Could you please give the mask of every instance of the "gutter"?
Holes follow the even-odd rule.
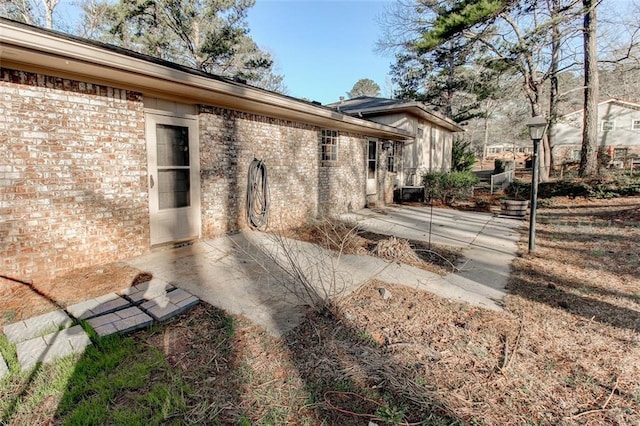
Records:
[[[27,71],[40,72],[67,78],[78,79],[137,91],[150,96],[228,108],[246,112],[360,133],[368,136],[407,141],[413,137],[409,132],[389,126],[349,116],[326,108],[189,68],[116,47],[4,19],[0,19],[0,61],[3,67],[14,67]]]

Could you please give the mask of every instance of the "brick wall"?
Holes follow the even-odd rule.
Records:
[[[206,238],[217,237],[227,232],[247,228],[246,210],[247,172],[253,158],[263,159],[268,171],[270,202],[270,227],[283,228],[296,226],[319,214],[334,214],[364,207],[366,202],[364,193],[365,147],[363,135],[339,134],[338,162],[320,165],[320,138],[321,128],[305,124],[239,112],[211,106],[201,106],[199,112],[201,169],[202,225],[202,235]]]
[[[295,226],[316,215],[318,203],[318,129],[313,126],[208,106],[201,106],[199,116],[200,135],[202,219],[202,236],[209,238],[247,227],[246,210],[247,175],[250,164],[254,158],[263,160],[267,168],[270,198],[270,225],[277,228]]]
[[[146,189],[146,148],[144,134],[144,119],[141,94],[82,82],[2,68],[0,82],[0,240],[0,273],[24,280],[39,280],[79,267],[118,260],[139,254],[148,249],[148,199]]]
[[[365,187],[366,183],[365,179],[367,139],[361,135],[344,133],[340,133],[338,145],[338,160],[335,162],[323,163],[319,171],[319,214],[330,216],[334,214],[362,208],[366,205]],[[316,156],[320,158],[320,150]]]
[[[0,82],[0,224],[0,273],[23,280],[41,280],[76,268],[129,258],[149,251],[149,217],[144,107],[142,94],[99,85],[2,68]],[[254,158],[263,159],[268,169],[271,206],[269,223],[275,228],[296,226],[317,215],[338,213],[365,207],[365,136],[343,133],[339,137],[339,161],[329,166],[320,165],[320,127],[209,106],[199,106],[199,124],[202,212],[202,236],[209,238],[246,227],[246,193],[248,168]]]

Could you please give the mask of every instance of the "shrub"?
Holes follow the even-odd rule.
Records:
[[[471,171],[473,165],[476,161],[476,157],[471,147],[471,141],[464,142],[461,138],[454,138],[452,145],[452,171],[457,172],[466,172]]]
[[[530,182],[526,182],[521,180],[515,179],[517,180],[512,181],[509,185],[505,190],[505,192],[510,198],[515,199],[528,199],[530,196],[530,192],[531,186]]]
[[[622,175],[607,178],[591,179],[566,179],[554,182],[543,182],[539,184],[538,194],[538,198],[563,197],[611,198],[623,196],[629,196],[640,195],[640,176],[628,176]],[[530,193],[530,182],[516,180],[509,185],[505,192],[511,197],[518,198],[528,198]]]
[[[463,198],[471,196],[472,188],[478,181],[477,177],[472,173],[467,171],[465,172],[452,172],[448,173],[434,172],[429,172],[423,175],[422,180],[425,190],[425,200],[439,199],[445,204],[449,204],[459,198]]]

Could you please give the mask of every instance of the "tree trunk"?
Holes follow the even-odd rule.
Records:
[[[525,92],[530,103],[532,117],[543,115],[541,102],[542,94],[542,83],[536,79],[536,70],[529,68],[526,74],[524,74],[524,83]],[[539,181],[544,182],[549,181],[550,169],[550,151],[547,133],[546,133],[539,147],[539,168]],[[528,62],[533,62],[531,58]]]
[[[554,138],[555,126],[558,115],[558,99],[559,87],[558,76],[559,60],[561,37],[558,21],[553,21],[552,28],[551,48],[550,81],[549,108],[549,113],[547,135],[546,142],[548,146],[547,152],[549,156],[548,162],[552,170],[554,166],[552,147],[554,143]],[[560,4],[560,0],[552,0],[551,11],[553,17],[557,17]]]
[[[583,132],[580,167],[579,172],[580,177],[593,176],[597,171],[597,163],[596,156],[597,152],[598,122],[598,103],[599,87],[597,63],[597,51],[596,28],[597,21],[596,14],[596,8],[597,2],[593,0],[583,0],[584,14],[584,60],[585,64],[584,69],[584,109]]]
[[[484,163],[486,156],[486,151],[488,142],[489,134],[489,118],[487,114],[484,118],[484,130],[483,147],[481,163],[481,168],[484,169]]]
[[[42,1],[45,11],[45,24],[46,28],[51,29],[53,29],[53,12],[58,3],[58,0],[44,0]]]

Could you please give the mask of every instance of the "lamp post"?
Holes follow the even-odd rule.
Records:
[[[547,126],[547,120],[542,116],[534,116],[527,124],[529,131],[530,137],[533,141],[533,146],[532,183],[531,187],[530,210],[529,239],[528,251],[532,254],[535,250],[535,227],[536,219],[537,197],[539,174],[539,144],[545,133]]]

